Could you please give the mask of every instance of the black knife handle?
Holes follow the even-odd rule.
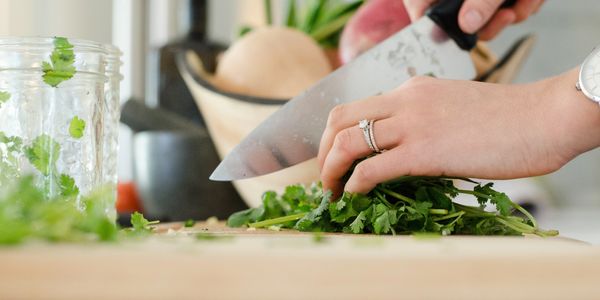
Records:
[[[470,50],[475,46],[478,39],[477,33],[471,34],[464,33],[461,29],[458,22],[458,16],[464,0],[442,0],[436,4],[427,12],[427,16],[439,26],[445,30],[449,37],[451,37],[457,44],[461,48],[465,50]],[[505,8],[513,6],[516,2],[516,0],[505,0],[500,8]]]

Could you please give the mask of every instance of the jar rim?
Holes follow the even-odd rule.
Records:
[[[0,52],[4,47],[11,46],[32,48],[53,49],[55,37],[29,36],[0,36]],[[68,38],[68,40],[74,47],[74,52],[94,52],[103,53],[108,56],[117,58],[123,55],[122,54],[121,50],[117,47],[111,44],[101,43],[83,39],[75,39]]]
[[[121,80],[120,68],[123,64],[121,60],[122,53],[119,48],[113,45],[101,43],[83,39],[72,39],[68,38],[69,43],[73,45],[73,51],[77,54],[90,54],[103,56],[107,64],[106,71],[103,75]],[[6,53],[18,51],[25,51],[29,53],[37,53],[42,54],[53,51],[55,47],[54,42],[57,37],[31,36],[0,36],[0,53]],[[0,67],[0,71],[9,71],[14,68],[6,67]],[[15,68],[22,70],[28,69],[28,67],[23,68]],[[39,65],[33,70],[41,68]],[[86,72],[78,69],[77,72]]]

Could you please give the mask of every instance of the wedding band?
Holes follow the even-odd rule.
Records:
[[[374,136],[374,120],[370,120],[369,124],[368,128],[369,126],[370,142],[371,140],[372,150],[376,153],[381,153],[381,151],[377,145]]]
[[[364,119],[359,122],[359,128],[363,130],[363,133],[365,141],[370,149],[375,153],[380,153],[382,152],[378,147],[375,142],[374,136],[373,129],[374,120],[368,120]]]

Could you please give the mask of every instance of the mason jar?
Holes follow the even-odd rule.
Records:
[[[0,42],[0,188],[25,175],[33,174],[35,180],[48,199],[58,197],[74,197],[79,201],[82,197],[102,190],[106,214],[115,218],[117,142],[119,110],[120,52],[116,47],[90,41],[61,38],[25,37],[1,37]]]

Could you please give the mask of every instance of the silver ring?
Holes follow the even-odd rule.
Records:
[[[374,136],[373,129],[374,120],[369,120],[363,119],[358,124],[359,128],[363,130],[363,133],[365,141],[370,149],[375,153],[380,153],[382,152],[377,146],[375,142]]]
[[[374,134],[374,120],[370,120],[369,125],[369,130],[371,145],[373,146],[372,149],[373,149],[375,153],[381,153],[381,151],[377,145],[375,141]]]

